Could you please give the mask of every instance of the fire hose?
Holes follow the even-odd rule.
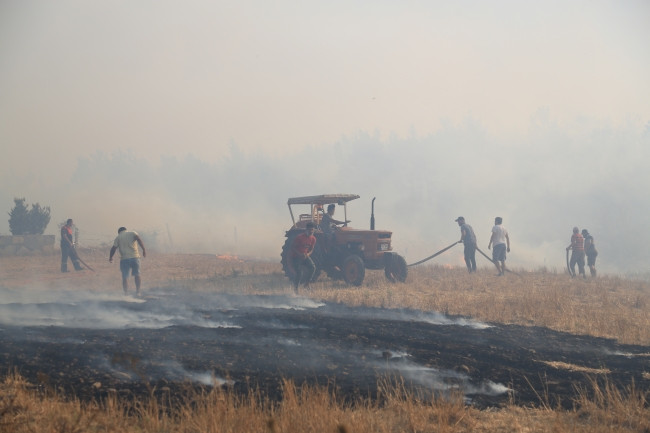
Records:
[[[415,263],[410,264],[407,266],[414,266],[425,262],[436,257],[437,256],[448,250],[457,244],[459,242],[454,242],[454,243],[446,247],[432,255],[426,258]]]
[[[459,242],[455,242],[448,246],[428,257],[424,259],[414,263],[408,265],[408,267],[418,265],[427,261],[434,258],[450,249]],[[494,261],[476,246],[476,250],[487,259],[494,264]],[[517,273],[506,268],[504,268],[505,272],[509,272],[521,277],[521,275]]]
[[[493,260],[477,247],[476,250],[492,263],[496,265]],[[512,273],[520,277],[522,276],[518,273],[504,267],[504,271]]]
[[[85,262],[81,259],[73,244],[72,249],[72,250],[74,253],[75,258],[88,269],[94,272],[96,271]]]

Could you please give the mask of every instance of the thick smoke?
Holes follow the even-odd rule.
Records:
[[[476,231],[480,247],[486,248],[494,216],[502,216],[512,238],[511,266],[561,268],[573,225],[590,229],[600,249],[599,270],[611,272],[640,272],[647,269],[649,235],[642,219],[648,212],[649,111],[648,2],[590,2],[583,0],[569,6],[556,0],[539,5],[483,2],[383,2],[369,15],[365,3],[296,4],[282,1],[270,8],[263,0],[231,5],[214,2],[98,5],[94,2],[0,2],[0,139],[4,152],[0,164],[0,211],[9,212],[15,196],[52,208],[53,218],[47,233],[57,233],[57,224],[74,217],[84,245],[110,244],[119,225],[140,231],[152,247],[168,251],[225,252],[277,259],[289,219],[285,204],[288,197],[326,193],[355,193],[363,197],[351,206],[349,218],[356,227],[369,227],[371,198],[376,197],[376,227],[394,231],[394,245],[411,263],[460,238],[453,220],[462,214]],[[445,254],[438,261],[463,266],[459,254]],[[0,234],[9,234],[6,220],[0,220]]]
[[[650,159],[650,128],[586,126],[573,133],[541,116],[533,120],[528,135],[507,140],[493,137],[474,122],[454,127],[442,127],[437,133],[422,137],[384,137],[362,133],[319,147],[310,147],[281,158],[262,153],[247,154],[233,144],[227,157],[209,162],[189,154],[184,158],[165,156],[150,159],[138,158],[128,151],[109,154],[97,153],[79,158],[75,170],[64,183],[47,185],[45,196],[36,181],[12,186],[22,196],[39,197],[40,204],[52,207],[53,219],[47,231],[56,235],[56,223],[72,216],[80,229],[81,244],[98,245],[111,243],[118,226],[124,225],[142,233],[153,248],[165,251],[227,253],[277,259],[290,218],[285,201],[292,196],[342,192],[360,194],[362,199],[349,203],[348,215],[353,227],[369,228],[371,198],[376,197],[375,214],[378,229],[392,229],[394,246],[412,263],[460,238],[454,219],[462,214],[477,232],[479,248],[486,249],[494,216],[502,216],[512,238],[511,267],[561,269],[573,225],[591,230],[600,251],[599,269],[610,272],[642,272],[648,260],[649,233],[639,229],[650,209],[650,203],[643,199],[645,187],[650,181],[644,162]],[[460,254],[444,254],[437,262],[462,265]],[[5,190],[1,198],[8,211],[13,199]]]

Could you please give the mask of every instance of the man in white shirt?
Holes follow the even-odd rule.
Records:
[[[118,236],[114,239],[114,244],[110,251],[109,260],[112,264],[113,257],[118,248],[121,257],[120,264],[120,268],[122,275],[122,283],[124,294],[126,294],[128,289],[128,278],[130,273],[134,276],[136,287],[136,297],[139,293],[141,284],[140,269],[140,255],[138,249],[138,244],[142,250],[142,256],[146,258],[146,252],[144,244],[138,234],[134,231],[127,231],[125,227],[118,228]]]
[[[506,269],[505,268],[506,252],[510,253],[510,242],[508,232],[502,224],[502,217],[496,217],[494,226],[492,229],[492,234],[489,242],[488,249],[494,246],[493,253],[493,261],[498,271],[497,276],[503,276]]]

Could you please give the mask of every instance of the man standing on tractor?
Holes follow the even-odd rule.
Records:
[[[464,259],[469,273],[476,272],[476,262],[475,258],[476,250],[476,236],[471,226],[465,222],[464,217],[460,216],[455,221],[460,226],[461,232],[461,238],[458,243],[464,243]]]
[[[291,259],[295,273],[294,286],[295,293],[298,293],[298,288],[302,278],[302,271],[303,267],[307,268],[307,273],[304,285],[307,289],[310,289],[310,283],[316,270],[314,262],[310,257],[314,249],[316,243],[316,239],[314,235],[314,229],[315,227],[313,222],[307,222],[305,231],[302,233],[296,236],[293,242],[291,252]]]

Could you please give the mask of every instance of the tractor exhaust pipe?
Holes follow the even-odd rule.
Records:
[[[375,230],[375,226],[374,207],[374,202],[376,198],[374,196],[371,202],[371,213],[370,226],[370,230]]]

